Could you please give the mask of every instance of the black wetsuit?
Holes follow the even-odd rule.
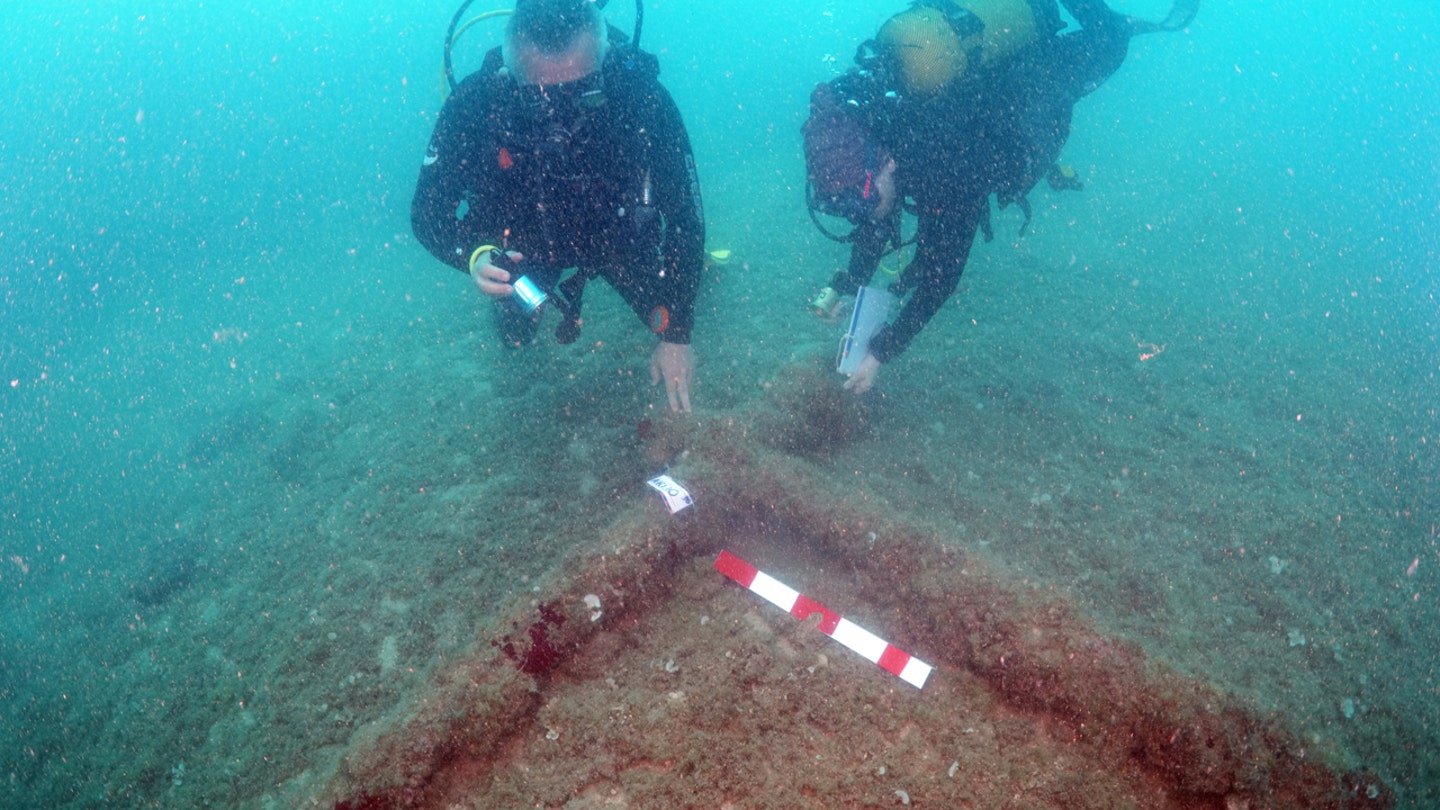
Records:
[[[1096,0],[1066,0],[1065,5],[1082,25],[1079,31],[1056,36],[1061,23],[1054,3],[1031,2],[1037,11],[1038,41],[1001,67],[967,76],[935,96],[921,99],[904,97],[875,126],[876,136],[896,161],[897,195],[912,200],[918,221],[915,255],[891,290],[899,294],[911,293],[900,314],[871,340],[869,351],[883,363],[901,354],[956,289],[978,228],[988,225],[990,195],[995,193],[1001,206],[1020,201],[1055,162],[1069,133],[1074,104],[1110,76],[1124,60],[1132,31],[1127,20]],[[830,285],[843,296],[870,282],[881,258],[899,235],[898,206],[893,219],[861,226],[856,232],[848,267],[836,275]]]
[[[688,345],[694,318],[694,302],[703,265],[704,222],[691,147],[678,110],[659,80],[654,56],[614,42],[596,81],[604,95],[561,101],[566,85],[551,86],[552,103],[540,105],[534,88],[522,87],[507,74],[498,48],[489,53],[481,69],[463,81],[439,114],[412,204],[412,227],[419,241],[440,260],[464,271],[475,248],[493,244],[525,255],[511,275],[526,274],[559,303],[573,332],[578,332],[578,312],[584,279],[603,277],[663,341]],[[533,336],[538,316],[526,316],[512,297],[497,300],[500,329],[507,344],[525,343]],[[563,274],[572,267],[578,272],[562,281]]]

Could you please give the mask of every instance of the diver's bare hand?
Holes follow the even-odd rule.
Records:
[[[483,294],[493,298],[503,298],[513,294],[514,288],[510,283],[512,274],[492,263],[488,257],[483,262],[477,266],[472,276],[477,287]],[[518,261],[523,259],[523,255],[517,252],[512,252],[507,254],[512,261]]]
[[[691,412],[691,407],[689,396],[691,383],[693,379],[695,362],[693,352],[689,345],[672,343],[661,341],[652,356],[652,384],[657,384],[663,379],[672,412]]]
[[[878,374],[881,363],[874,355],[867,352],[857,369],[842,387],[858,395],[863,394],[871,389]]]

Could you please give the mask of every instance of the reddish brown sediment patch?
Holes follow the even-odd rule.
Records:
[[[658,423],[653,441],[669,453],[688,448],[680,475],[696,494],[697,506],[672,518],[656,502],[637,507],[540,589],[549,618],[534,603],[515,607],[495,639],[508,653],[490,646],[437,674],[431,692],[401,720],[360,740],[316,803],[328,807],[450,808],[457,807],[880,807],[891,806],[1049,808],[1383,808],[1393,803],[1389,789],[1368,773],[1345,774],[1280,723],[1093,630],[1058,594],[1004,581],[922,521],[848,495],[802,460],[771,449],[796,447],[739,415],[690,426]],[[937,667],[925,689],[915,690],[720,577],[709,565],[720,548],[730,548],[774,575]],[[582,598],[591,592],[603,600],[604,618],[592,624]],[[544,648],[536,654],[530,633],[538,621]],[[527,675],[524,664],[543,659],[545,666]]]
[[[529,624],[523,636],[505,635],[491,643],[514,663],[521,672],[536,677],[547,675],[567,657],[566,650],[556,647],[551,640],[551,633],[566,622],[565,614],[556,605],[540,604],[537,609],[539,618]],[[515,624],[515,629],[518,633],[519,625]]]

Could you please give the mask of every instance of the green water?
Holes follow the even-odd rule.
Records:
[[[324,779],[361,727],[401,711],[435,666],[483,642],[488,622],[618,514],[649,497],[636,427],[665,402],[648,381],[649,337],[602,284],[588,296],[585,335],[575,346],[501,350],[470,281],[435,261],[407,234],[410,193],[438,103],[438,50],[451,7],[392,10],[364,2],[278,6],[122,2],[93,7],[26,2],[12,12],[0,86],[12,106],[0,124],[0,692],[0,802],[8,807],[281,806]],[[1080,105],[1066,156],[1087,182],[1083,193],[1036,192],[1033,232],[1018,240],[1019,212],[998,214],[996,242],[976,247],[959,291],[868,398],[865,435],[817,462],[865,494],[924,516],[1010,573],[1065,587],[1102,628],[1305,729],[1317,746],[1384,773],[1408,807],[1433,806],[1440,792],[1436,651],[1440,649],[1440,420],[1436,419],[1440,169],[1434,48],[1440,21],[1430,4],[1207,3],[1188,34],[1138,40],[1121,72]],[[663,1],[647,7],[645,46],[657,53],[696,146],[712,248],[734,252],[705,278],[695,335],[697,420],[762,403],[768,382],[832,353],[839,335],[804,307],[846,254],[814,231],[804,213],[799,132],[809,88],[844,67],[856,43],[899,7],[843,2],[715,8]],[[476,31],[462,71],[493,32]]]

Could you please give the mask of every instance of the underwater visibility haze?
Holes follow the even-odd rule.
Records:
[[[986,807],[1118,807],[1162,783],[1173,807],[1301,806],[1264,793],[1260,770],[1332,768],[1354,807],[1440,807],[1440,152],[1440,10],[1431,2],[1206,0],[1186,31],[1136,38],[1120,71],[1079,104],[1064,157],[1085,182],[1081,192],[1034,191],[1029,229],[1014,208],[994,212],[995,240],[976,244],[957,293],[864,397],[843,393],[832,363],[840,331],[805,306],[849,255],[809,222],[800,131],[812,87],[846,70],[856,47],[904,2],[645,3],[643,47],[655,54],[694,143],[711,252],[696,308],[694,413],[674,416],[648,374],[653,341],[609,288],[594,284],[580,341],[504,348],[470,279],[435,260],[410,234],[410,198],[441,100],[441,49],[455,3],[19,2],[11,4],[0,70],[0,510],[0,805],[10,808],[596,806],[841,806],[848,802]],[[1157,718],[1196,695],[1231,708],[1267,763],[1208,762],[1178,723],[1144,756],[1094,728],[1103,713],[1005,675],[976,632],[958,632],[934,605],[983,579],[988,603],[1046,624],[1063,651],[1092,650],[1115,683],[1187,685],[1157,699]],[[918,692],[737,588],[706,567],[719,546],[742,548],[785,582],[938,667]],[[476,723],[435,717],[468,678],[529,708]],[[666,463],[697,502],[672,518],[644,482]],[[504,23],[482,21],[456,43],[456,71],[475,71]],[[815,753],[771,761],[752,793],[713,774],[761,767],[759,742]],[[613,564],[592,624],[573,587]],[[666,750],[616,746],[629,722],[662,733]],[[1119,11],[1159,19],[1165,0],[1110,0]],[[1184,767],[1242,774],[1222,785],[1174,775]],[[629,30],[634,6],[613,0],[606,16]],[[392,779],[384,753],[416,770]],[[1063,673],[1065,654],[1032,658]]]

